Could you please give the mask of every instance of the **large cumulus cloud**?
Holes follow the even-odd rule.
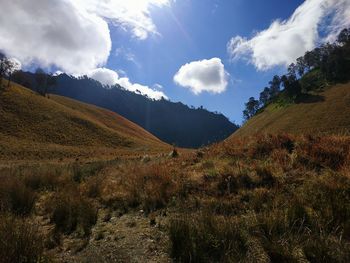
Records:
[[[120,78],[115,71],[104,68],[110,54],[112,43],[110,35],[109,26],[117,26],[129,31],[131,35],[141,40],[146,38],[151,34],[159,34],[150,16],[150,9],[156,6],[161,7],[169,4],[169,0],[54,0],[0,0],[1,13],[0,18],[0,51],[11,57],[18,59],[24,67],[33,65],[45,68],[54,67],[55,71],[76,75],[89,75],[105,84],[112,85],[117,83],[132,91],[141,93],[155,99],[166,97],[163,93],[143,85],[133,83],[126,77]]]
[[[193,93],[197,95],[203,92],[217,93],[221,93],[225,91],[227,87],[229,74],[225,70],[224,66],[220,58],[213,58],[212,59],[206,60],[206,59],[198,61],[191,62],[186,64],[181,67],[174,77],[174,81],[179,85],[190,89]]]
[[[317,44],[329,41],[334,41],[336,35],[344,28],[350,26],[350,4],[349,0],[307,0],[298,7],[289,19],[283,21],[279,20],[274,21],[268,28],[257,33],[250,39],[239,36],[232,37],[227,45],[227,49],[230,56],[233,60],[242,59],[247,59],[251,63],[259,70],[265,70],[278,65],[288,65],[307,51],[313,49]]]
[[[54,65],[62,70],[72,74],[77,73],[85,72],[105,63],[109,55],[111,48],[111,40],[107,23],[101,18],[80,8],[75,4],[68,0],[53,1],[41,0],[30,1],[28,0],[0,0],[1,9],[0,24],[0,49],[8,55],[17,58],[24,65],[35,63],[43,67],[47,67]]]
[[[111,41],[109,29],[109,25],[119,26],[126,30],[130,31],[132,35],[140,39],[145,39],[150,34],[157,34],[156,28],[150,16],[150,9],[154,6],[163,6],[168,4],[170,0],[57,0],[53,1],[45,0],[0,0],[1,13],[0,18],[0,49],[9,56],[19,59],[25,67],[33,63],[38,64],[42,67],[54,66],[61,70],[71,74],[84,74],[93,69],[105,64],[110,54],[111,48]]]

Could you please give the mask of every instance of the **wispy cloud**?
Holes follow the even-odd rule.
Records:
[[[115,50],[115,55],[124,59],[129,62],[133,63],[134,64],[138,67],[139,67],[140,69],[141,65],[138,61],[135,55],[131,50],[130,48],[120,47]]]

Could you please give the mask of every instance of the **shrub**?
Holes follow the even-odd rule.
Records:
[[[46,204],[51,211],[51,215],[50,219],[55,225],[56,230],[68,234],[78,230],[80,234],[86,236],[90,234],[92,226],[96,223],[97,219],[97,209],[91,203],[88,199],[84,198],[76,193],[64,193],[55,197]]]
[[[26,220],[15,218],[14,216],[6,214],[7,215],[0,215],[0,263],[29,263],[46,262],[47,259],[44,257],[43,252],[44,251],[42,238],[38,231],[37,227]]]
[[[102,178],[98,177],[92,177],[87,179],[83,187],[84,192],[88,198],[95,198],[100,197],[101,193],[102,182]]]
[[[238,188],[238,181],[236,177],[230,174],[222,174],[224,175],[220,175],[220,178],[217,186],[219,191],[220,195],[229,194],[236,192]]]
[[[142,165],[128,169],[125,172],[130,174],[123,177],[120,183],[122,184],[125,194],[120,198],[124,199],[124,203],[128,204],[129,206],[134,207],[141,205],[143,210],[150,212],[157,209],[165,207],[169,201],[177,192],[177,187],[171,175],[172,172],[164,165],[155,164],[151,165]]]
[[[74,163],[73,168],[72,166],[73,172],[73,178],[72,176],[73,181],[79,183],[91,176],[95,176],[96,175],[104,168],[105,164],[102,162],[91,162],[93,163],[88,163],[83,165],[77,164],[79,163]]]
[[[251,157],[256,158],[263,158],[269,156],[273,150],[278,149],[284,149],[288,151],[288,153],[292,153],[295,147],[295,143],[291,136],[284,134],[280,134],[278,135],[263,135],[257,136],[251,145],[250,144],[248,150],[249,152]]]
[[[0,210],[12,212],[19,215],[26,215],[30,214],[34,206],[36,198],[36,194],[32,190],[25,186],[25,184],[17,178],[4,177],[0,179],[2,181],[0,187]]]
[[[58,175],[50,173],[51,172],[45,172],[47,173],[39,174],[30,174],[26,175],[23,179],[26,186],[34,190],[45,191],[45,190],[49,190],[51,191],[55,189],[58,185],[59,180],[58,179]]]
[[[276,181],[273,175],[270,167],[263,166],[259,166],[255,169],[260,181],[259,185],[260,184],[262,186],[267,186],[272,187],[275,183]]]
[[[238,262],[247,251],[245,235],[234,220],[227,220],[223,218],[218,218],[207,215],[198,215],[200,216],[186,217],[171,220],[169,226],[169,235],[171,243],[171,256],[178,262],[231,262],[234,260]]]

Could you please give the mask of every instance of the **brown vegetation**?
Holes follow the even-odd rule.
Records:
[[[349,134],[350,120],[348,117],[349,113],[349,101],[350,97],[349,90],[350,83],[345,84],[340,84],[326,89],[320,92],[310,95],[296,104],[279,105],[278,103],[270,103],[262,112],[257,114],[248,121],[238,130],[234,133],[233,137],[250,136],[260,133],[268,133],[279,134],[285,132],[301,135],[302,134],[317,134],[322,135],[326,134],[330,135],[335,134],[340,135]]]
[[[47,99],[19,85],[12,83],[10,87],[0,93],[0,160],[5,161],[42,160],[60,160],[77,158],[92,159],[92,156],[98,156],[105,159],[112,159],[119,156],[142,154],[146,149],[150,153],[157,153],[170,150],[170,147],[140,127],[115,113],[90,105],[59,96],[51,95]]]
[[[349,262],[350,244],[350,138],[345,136],[301,136],[281,134],[277,135],[262,135],[246,138],[235,138],[197,152],[179,150],[179,157],[173,158],[166,156],[150,157],[146,163],[139,159],[90,162],[84,164],[76,161],[69,164],[62,164],[7,168],[0,170],[3,184],[0,199],[2,213],[15,218],[25,217],[26,222],[48,219],[43,228],[44,254],[61,255],[55,248],[66,244],[63,240],[76,240],[83,243],[72,251],[84,250],[91,240],[97,242],[110,238],[108,232],[98,230],[110,221],[116,223],[123,214],[140,214],[143,218],[148,215],[150,227],[158,227],[169,232],[169,255],[179,262]],[[168,218],[166,228],[159,226],[157,215]],[[124,228],[137,228],[136,220],[131,220]],[[93,233],[94,239],[88,238]]]

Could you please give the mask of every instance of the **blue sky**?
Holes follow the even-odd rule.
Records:
[[[119,84],[130,91],[139,92],[157,100],[163,96],[173,101],[179,101],[196,107],[203,106],[209,110],[221,112],[234,122],[241,124],[244,104],[251,96],[258,97],[259,93],[267,84],[273,75],[283,73],[287,65],[317,45],[328,41],[332,42],[341,29],[350,26],[350,4],[349,0],[214,0],[61,0],[54,1],[40,0],[32,2],[20,0],[0,0],[3,14],[0,18],[0,50],[10,57],[18,60],[24,70],[31,70],[39,66],[49,71],[60,71],[77,76],[86,75],[97,80],[106,85]]]
[[[156,8],[152,9],[152,18],[161,36],[154,36],[141,41],[132,37],[129,33],[117,28],[112,29],[113,50],[120,48],[128,49],[134,55],[136,62],[128,61],[125,57],[112,54],[109,59],[107,66],[112,69],[123,69],[133,81],[151,86],[155,83],[162,84],[164,93],[173,101],[180,101],[197,107],[202,105],[209,110],[223,112],[230,120],[241,123],[244,104],[250,96],[257,96],[261,89],[266,85],[273,75],[282,70],[277,68],[261,72],[256,70],[254,66],[242,61],[231,62],[227,53],[226,46],[231,37],[238,35],[250,37],[255,32],[267,28],[274,19],[287,19],[303,1],[298,0],[286,1],[282,6],[280,0],[271,0],[267,1],[255,0],[248,1],[240,0],[229,1],[225,0],[178,0],[169,7]],[[190,90],[174,84],[173,77],[180,67],[188,62],[212,58],[219,57],[222,61],[231,77],[226,91],[220,94],[213,94],[204,92],[198,95],[193,94]]]

